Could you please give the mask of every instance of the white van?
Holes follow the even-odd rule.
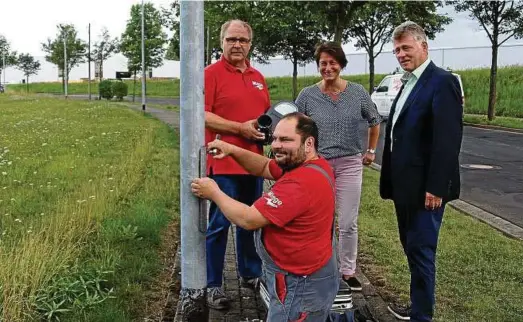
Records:
[[[383,118],[388,118],[392,104],[400,89],[402,84],[401,81],[402,74],[398,73],[398,74],[387,75],[374,90],[371,96],[372,101],[376,104],[379,113]],[[461,88],[462,98],[462,105],[464,105],[465,100],[462,82],[459,74],[452,73],[458,80]]]

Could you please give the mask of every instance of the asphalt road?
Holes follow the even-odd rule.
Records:
[[[515,133],[497,130],[491,130],[467,126],[465,126],[460,157],[462,186],[460,199],[496,215],[523,228],[523,133]],[[380,139],[377,151],[376,163],[381,164],[385,126],[382,122]],[[365,143],[367,139],[367,130],[365,122],[360,124]],[[480,165],[480,168],[468,168],[467,165]]]
[[[461,199],[482,209],[494,214],[523,228],[523,133],[515,133],[497,130],[491,130],[465,126],[460,157],[462,186],[461,187]],[[180,98],[147,98],[148,104],[169,105],[180,105]],[[381,164],[385,126],[384,122],[381,127],[381,133],[377,151],[376,163]],[[366,143],[367,137],[367,127],[363,122],[359,125],[362,132],[362,138]],[[490,169],[467,168],[468,165],[492,166]],[[70,98],[86,99],[88,95],[71,95]],[[136,97],[136,104],[141,104],[141,97]]]

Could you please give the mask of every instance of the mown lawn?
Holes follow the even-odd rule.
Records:
[[[166,226],[178,220],[178,204],[179,160],[177,135],[164,124],[118,105],[102,102],[67,101],[56,99],[41,99],[11,95],[0,97],[0,224],[1,231],[0,248],[0,320],[7,321],[41,320],[82,321],[142,321],[148,313],[147,297],[162,267],[158,252]]]
[[[499,117],[499,116],[495,118],[491,121],[488,120],[487,116],[482,115],[466,114],[464,117],[464,121],[468,123],[483,125],[487,125],[503,127],[517,129],[523,129],[523,118],[503,117]]]
[[[523,242],[509,238],[487,225],[447,207],[444,217],[437,254],[437,281],[435,321],[475,322],[480,321],[523,321],[523,255]],[[362,201],[359,220],[360,262],[364,271],[386,300],[394,300],[399,298],[403,301],[408,301],[410,277],[405,257],[400,246],[396,220],[392,202],[381,200],[379,196],[379,173],[373,170],[366,169],[364,173]]]

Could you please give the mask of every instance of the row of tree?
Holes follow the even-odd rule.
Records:
[[[205,59],[207,65],[222,54],[219,36],[221,24],[230,19],[241,19],[250,23],[253,29],[254,37],[251,58],[260,62],[267,62],[270,57],[281,56],[290,61],[293,67],[293,96],[297,96],[297,67],[312,61],[315,45],[322,40],[330,40],[342,43],[353,41],[356,47],[367,51],[369,63],[369,90],[374,89],[374,63],[386,44],[390,42],[394,27],[406,20],[413,20],[425,28],[428,37],[432,39],[453,20],[437,11],[445,4],[453,5],[457,12],[466,12],[482,26],[492,43],[492,60],[490,81],[489,118],[493,119],[496,96],[497,53],[499,46],[511,38],[523,37],[523,1],[422,1],[206,1],[204,5],[205,41]],[[46,60],[56,65],[61,72],[64,65],[64,44],[67,51],[67,74],[74,67],[87,60],[95,61],[100,68],[99,73],[101,78],[103,62],[116,52],[121,52],[128,60],[128,71],[133,74],[135,81],[137,72],[162,65],[164,58],[178,60],[180,49],[180,0],[174,0],[168,8],[156,9],[152,3],[146,3],[144,7],[145,35],[145,67],[141,63],[141,4],[132,5],[126,28],[120,39],[111,38],[107,29],[103,29],[91,52],[87,43],[78,37],[75,25],[61,24],[57,26],[58,32],[54,39],[49,38],[42,46]],[[8,42],[0,35],[0,56],[6,54],[6,65],[16,65],[30,73],[39,68],[30,55],[18,56],[10,50]],[[173,33],[169,40],[164,27]],[[22,65],[17,61],[26,61]],[[0,65],[2,71],[5,66]]]
[[[270,57],[281,55],[293,64],[293,96],[297,96],[297,67],[313,60],[313,48],[320,40],[330,40],[341,43],[354,42],[355,46],[367,52],[369,67],[369,90],[374,89],[374,61],[382,53],[384,45],[390,42],[394,27],[406,20],[412,20],[424,27],[428,37],[432,40],[453,19],[438,13],[438,9],[444,5],[452,5],[457,12],[468,12],[470,17],[478,22],[487,34],[492,44],[492,57],[488,114],[490,120],[495,114],[497,62],[498,47],[513,37],[518,38],[523,37],[523,1],[479,1],[286,1],[243,1],[223,2],[211,1],[205,3],[205,25],[208,30],[206,34],[206,63],[210,64],[212,58],[219,56],[221,52],[219,34],[221,24],[228,19],[236,18],[248,21],[253,29],[254,37],[252,57],[262,63]],[[170,40],[167,54],[170,59],[177,59],[179,51],[179,20],[180,10],[179,1],[174,1],[164,14],[167,25],[173,32],[174,36]]]
[[[18,54],[16,51],[11,51],[9,43],[4,36],[0,35],[0,78],[4,69],[9,66],[14,66],[23,72],[26,78],[26,82],[28,84],[29,76],[37,74],[40,69],[40,62],[34,59],[34,57],[29,54],[23,53]]]
[[[41,44],[42,50],[46,53],[45,60],[57,66],[64,86],[71,69],[87,61],[93,61],[98,68],[99,79],[103,79],[103,62],[114,54],[120,52],[128,59],[128,72],[134,75],[136,82],[136,74],[142,70],[141,53],[141,4],[131,6],[130,18],[127,22],[127,26],[120,39],[111,37],[107,29],[103,27],[97,41],[93,45],[92,51],[89,43],[79,38],[77,28],[71,24],[58,24],[56,38],[49,38]],[[156,9],[152,3],[146,3],[144,7],[145,63],[143,70],[160,66],[163,62],[166,48],[167,36],[163,29],[165,22],[160,10]],[[40,70],[40,62],[35,60],[33,56],[26,54],[17,55],[16,51],[12,51],[9,42],[0,34],[0,74],[6,67],[13,66],[21,69],[28,80],[30,75],[34,75]],[[5,54],[6,59],[4,67],[2,58]],[[66,72],[64,77],[64,67]]]

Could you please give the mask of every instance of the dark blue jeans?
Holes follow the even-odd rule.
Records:
[[[215,203],[211,203],[209,213],[209,222],[206,237],[207,287],[217,287],[222,286],[224,261],[225,254],[229,229],[231,224]],[[252,205],[261,195],[263,191],[263,178],[247,175],[211,175],[223,192],[232,198],[248,205]],[[261,261],[255,249],[253,232],[236,227],[236,249],[238,269],[240,276],[248,278],[261,277]]]
[[[441,224],[445,206],[433,211],[429,210],[395,204],[396,211],[398,222],[400,240],[406,255],[411,275],[410,296],[412,304],[412,309],[410,318],[411,322],[421,322],[432,321],[435,299],[435,282],[436,268],[435,264],[438,239]]]

